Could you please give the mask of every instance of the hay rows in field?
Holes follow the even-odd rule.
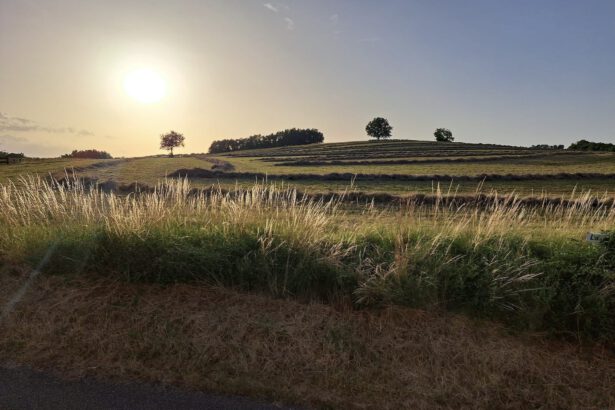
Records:
[[[239,179],[284,180],[349,181],[355,180],[362,181],[442,181],[448,182],[453,180],[458,181],[518,181],[564,179],[615,179],[615,174],[591,173],[568,173],[546,174],[489,174],[467,175],[423,175],[401,174],[379,174],[345,173],[311,174],[302,173],[290,174],[271,174],[252,172],[222,172],[199,168],[180,169],[168,175],[172,178],[184,177],[193,178],[234,178]]]
[[[378,142],[372,141],[344,143],[316,144],[303,146],[281,147],[269,149],[246,150],[224,154],[231,156],[295,156],[316,155],[320,156],[337,155],[351,155],[360,156],[376,152],[380,154],[394,153],[403,156],[415,153],[423,154],[432,153],[438,153],[459,154],[465,152],[477,154],[483,153],[542,152],[526,148],[491,144],[445,143],[438,143],[427,141],[405,141],[398,140],[394,141]]]

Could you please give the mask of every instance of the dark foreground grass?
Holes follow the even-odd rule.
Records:
[[[512,336],[493,324],[476,322],[461,316],[420,311],[392,306],[380,309],[356,310],[343,305],[304,303],[208,287],[201,284],[154,285],[83,276],[75,278],[40,276],[6,321],[0,321],[0,363],[6,360],[58,372],[64,377],[94,376],[121,382],[136,379],[186,388],[257,397],[273,402],[325,409],[564,409],[607,409],[615,407],[615,357],[607,351],[548,341],[538,335]],[[25,279],[24,274],[5,272],[0,277],[0,302],[3,306]]]

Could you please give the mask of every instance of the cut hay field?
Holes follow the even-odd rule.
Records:
[[[427,194],[441,192],[468,195],[479,191],[484,193],[515,194],[522,196],[566,196],[574,192],[591,192],[597,196],[605,195],[612,196],[615,192],[615,154],[567,151],[563,150],[539,150],[517,147],[484,144],[440,143],[425,141],[391,141],[381,142],[360,142],[325,144],[242,151],[220,155],[215,158],[232,164],[234,178],[195,178],[194,182],[206,184],[220,182],[225,186],[229,186],[238,179],[245,187],[254,182],[254,176],[266,177],[272,180],[284,181],[307,192],[340,192],[348,189],[352,180],[352,189],[369,193],[387,193],[401,196],[413,193]]]
[[[386,193],[402,197],[416,193],[433,194],[439,192],[468,195],[479,191],[483,193],[514,194],[526,197],[553,196],[558,197],[590,191],[595,196],[615,196],[615,153],[578,152],[562,150],[539,150],[517,147],[484,144],[440,143],[425,141],[378,141],[323,144],[242,151],[220,155],[186,155],[173,158],[153,157],[104,160],[75,160],[67,159],[27,160],[21,164],[0,166],[0,181],[16,180],[20,176],[37,174],[42,176],[53,175],[60,179],[66,169],[75,171],[77,175],[101,182],[127,185],[135,182],[151,186],[167,176],[186,177],[197,187],[218,186],[227,189],[251,186],[255,181],[265,179],[297,187],[301,191],[313,193],[341,192],[351,190],[369,193]]]
[[[310,146],[286,147],[267,149],[240,151],[223,155],[223,159],[233,164],[237,172],[265,172],[269,174],[321,174],[334,173],[435,175],[470,176],[486,174],[513,175],[539,174],[552,175],[563,173],[615,173],[615,153],[599,153],[573,152],[562,150],[538,150],[505,146],[456,143],[442,143],[422,141],[388,141],[324,144],[317,144]]]

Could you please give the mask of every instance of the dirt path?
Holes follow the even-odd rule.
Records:
[[[0,367],[0,409],[27,410],[33,409],[48,410],[60,409],[64,410],[141,409],[176,409],[257,410],[290,409],[243,398],[218,396],[205,393],[183,391],[172,388],[143,384],[113,384],[86,378],[74,381],[63,380],[57,377],[20,367]]]

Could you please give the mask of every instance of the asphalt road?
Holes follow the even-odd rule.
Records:
[[[224,410],[269,410],[292,409],[237,397],[227,397],[195,392],[187,392],[172,388],[141,384],[116,384],[87,379],[72,381],[63,380],[54,376],[19,367],[15,368],[0,367],[0,410],[7,410],[74,410],[142,409],[165,410],[209,409]]]

